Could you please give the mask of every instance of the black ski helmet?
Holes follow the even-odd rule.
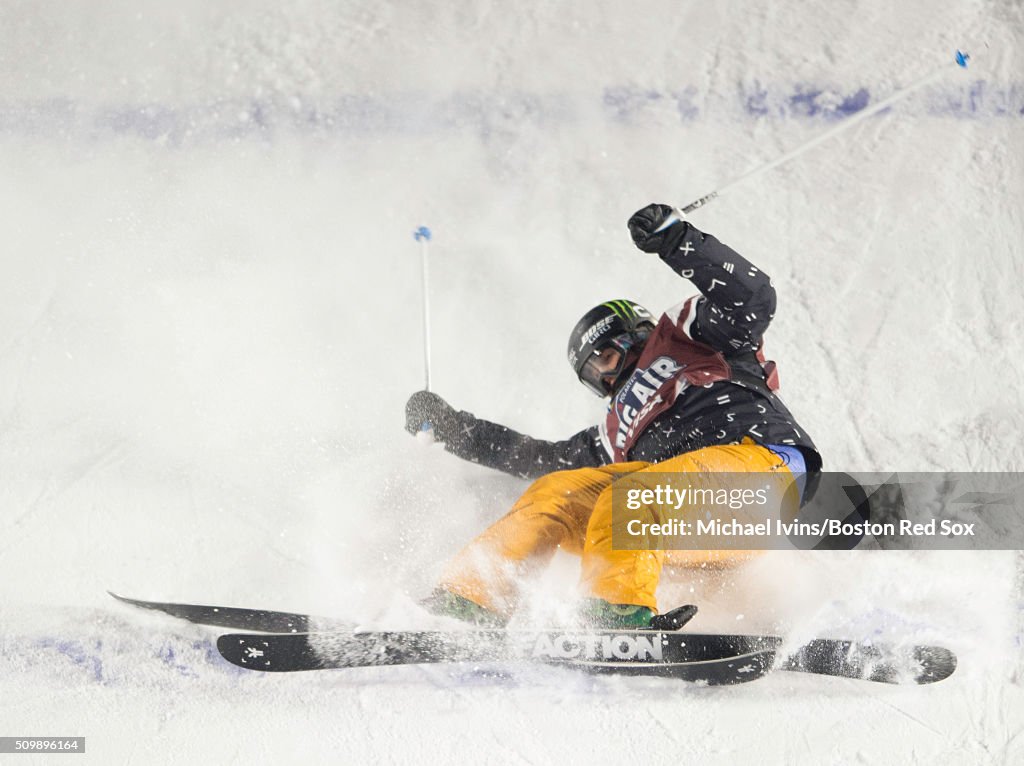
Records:
[[[567,352],[569,362],[579,380],[591,390],[602,397],[612,395],[632,372],[639,357],[639,352],[655,324],[653,316],[647,309],[630,300],[617,299],[604,302],[587,312],[574,327],[570,335]],[[619,364],[612,381],[605,380],[604,376],[594,375],[588,367],[588,361],[614,345],[620,352]]]

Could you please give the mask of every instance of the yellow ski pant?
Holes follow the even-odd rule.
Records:
[[[581,588],[584,595],[617,604],[637,604],[657,610],[655,594],[666,557],[672,566],[733,565],[752,556],[752,551],[715,550],[705,551],[615,550],[612,544],[613,525],[611,484],[628,473],[630,487],[642,486],[650,473],[648,487],[657,484],[657,473],[783,472],[792,479],[780,456],[752,442],[735,445],[718,445],[684,454],[659,463],[632,462],[554,472],[537,479],[504,516],[463,548],[444,570],[439,586],[507,617],[517,608],[519,580],[547,564],[557,549],[582,556]],[[663,517],[656,506],[651,509],[651,522]],[[683,509],[683,515],[694,515],[695,508]],[[798,508],[783,512],[792,519]]]

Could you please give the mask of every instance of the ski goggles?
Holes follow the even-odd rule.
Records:
[[[650,334],[648,330],[639,330],[616,336],[605,342],[600,349],[595,349],[593,353],[585,362],[579,373],[580,381],[597,395],[602,398],[612,395],[619,387],[627,375],[632,373],[638,360],[643,346]]]

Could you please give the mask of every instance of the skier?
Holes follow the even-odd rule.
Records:
[[[649,627],[657,612],[655,595],[666,553],[660,550],[616,550],[612,544],[611,483],[625,476],[642,481],[647,472],[790,472],[806,501],[822,466],[816,446],[777,396],[778,379],[775,365],[762,356],[762,337],[773,317],[777,295],[768,276],[729,247],[685,221],[667,204],[651,204],[636,212],[627,222],[633,241],[642,252],[656,254],[679,275],[691,281],[701,292],[655,318],[648,310],[630,300],[609,300],[586,313],[569,335],[568,360],[582,384],[610,402],[604,421],[561,442],[538,440],[456,409],[435,393],[420,390],[406,404],[406,429],[414,433],[428,425],[446,450],[462,458],[534,481],[507,514],[471,542],[447,566],[437,587],[425,603],[429,610],[486,625],[504,625],[517,607],[519,578],[547,562],[558,548],[581,556],[584,599],[579,609],[581,620],[596,627]],[[716,560],[738,552],[707,552],[703,560]]]

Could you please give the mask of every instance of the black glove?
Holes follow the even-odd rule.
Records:
[[[436,437],[443,442],[453,433],[457,423],[456,417],[457,411],[448,404],[443,398],[429,391],[422,390],[415,393],[408,399],[405,410],[406,418],[405,429],[411,433],[415,434],[427,427],[433,429]]]
[[[663,253],[667,238],[674,238],[682,221],[671,206],[662,204],[652,203],[633,214],[627,223],[634,243],[640,250],[650,253]]]

